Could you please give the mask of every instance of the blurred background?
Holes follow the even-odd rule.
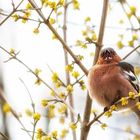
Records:
[[[32,124],[33,120],[29,113],[32,112],[31,100],[27,91],[27,88],[32,97],[37,112],[41,113],[41,118],[37,124],[36,129],[40,128],[45,132],[51,132],[57,129],[58,135],[58,139],[72,140],[72,132],[68,124],[71,122],[70,117],[66,117],[65,113],[59,112],[60,106],[56,102],[54,113],[51,118],[46,117],[49,113],[48,108],[42,107],[41,102],[42,99],[51,99],[53,98],[48,88],[42,84],[35,84],[36,78],[33,74],[21,64],[15,60],[11,60],[5,63],[4,61],[8,60],[10,56],[2,50],[0,48],[0,79],[1,84],[4,89],[4,95],[8,102],[17,113],[26,128],[29,132],[32,131],[33,126]],[[63,87],[58,88],[52,81],[52,76],[53,72],[56,72],[64,83],[66,83],[64,53],[63,48],[59,41],[55,39],[48,27],[43,24],[39,25],[38,22],[30,20],[26,21],[19,19],[15,22],[15,17],[11,17],[0,26],[0,46],[9,51],[12,49],[20,53],[16,56],[34,71],[36,69],[41,70],[40,75],[42,79],[57,91],[60,92],[64,91]],[[103,47],[113,47],[121,57],[123,57],[140,44],[140,6],[139,4],[140,0],[110,0],[104,36]],[[94,56],[95,46],[94,44],[89,44],[83,45],[87,40],[87,36],[88,38],[91,34],[94,41],[97,40],[102,12],[103,0],[78,0],[79,4],[76,9],[73,4],[70,4],[67,11],[67,43],[76,55],[81,55],[85,58],[81,61],[89,70],[92,65]],[[92,125],[89,135],[88,140],[96,139],[97,140],[103,139],[112,140],[139,140],[140,138],[135,134],[139,134],[140,128],[140,124],[136,116],[131,112],[127,111],[123,112],[114,112],[112,117],[108,118],[104,116],[99,120],[108,126],[104,130],[98,122]],[[22,140],[24,139],[29,140],[31,139],[16,119],[10,113],[4,114],[1,106],[1,112],[0,131],[8,135],[10,140]],[[85,103],[87,92],[86,90],[81,90],[78,84],[75,84],[73,94],[75,111],[82,117],[84,110]],[[13,0],[7,1],[0,1],[0,22],[4,20],[8,14],[10,14],[12,10],[12,2],[16,5],[21,1]],[[57,12],[62,12],[58,17],[55,12],[50,16],[57,22],[53,24],[53,26],[63,38],[63,8],[61,6]],[[137,74],[139,75],[140,71],[140,48],[125,60],[136,67]],[[95,100],[93,102],[92,112],[96,111],[98,113],[102,112],[103,108],[98,105]],[[26,9],[27,7],[28,1],[24,0],[18,9]],[[47,18],[51,10],[50,8],[44,6],[43,11]],[[29,18],[37,20],[40,19],[34,10]],[[78,71],[81,77],[83,74],[79,67],[74,63],[74,71]],[[62,130],[68,130],[69,132],[65,137],[61,137]],[[79,139],[80,131],[80,124],[78,124],[77,133],[77,140]],[[73,84],[76,80],[70,72],[71,82]],[[73,59],[68,54],[69,60],[69,64],[73,63]],[[22,11],[17,12],[17,14],[24,17],[24,12]],[[82,79],[83,79],[87,86],[87,80],[85,75]],[[41,0],[36,0],[37,5],[41,5]],[[94,117],[93,112],[90,118]],[[38,28],[37,32],[34,31]]]

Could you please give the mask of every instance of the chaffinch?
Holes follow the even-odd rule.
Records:
[[[135,75],[134,71],[134,67],[130,64],[126,62],[123,62],[119,55],[111,48],[106,48],[102,50],[101,50],[98,61],[97,62],[89,71],[88,78],[88,84],[89,94],[91,98],[96,100],[98,103],[104,107],[108,107],[123,97],[129,96],[129,92],[134,92],[132,93],[138,94],[139,90],[139,86],[138,81]],[[131,108],[140,116],[140,111],[137,109],[135,105],[137,103],[133,100],[130,100],[128,104],[125,107],[120,104],[118,105],[118,109]]]

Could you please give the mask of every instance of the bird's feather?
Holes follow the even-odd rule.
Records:
[[[121,67],[125,77],[131,84],[138,93],[139,91],[139,83],[134,71],[134,67],[129,63],[125,62],[120,61],[122,62],[119,62],[119,66]]]

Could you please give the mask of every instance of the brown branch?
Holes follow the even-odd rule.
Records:
[[[4,25],[4,22],[8,20],[13,14],[15,11],[16,13],[16,11],[23,2],[25,0],[21,0],[19,4],[14,8],[13,7],[13,11],[1,22],[0,23],[0,27],[3,23]]]
[[[116,106],[120,104],[122,102],[121,99],[117,101],[112,105],[105,110],[100,114],[97,116],[87,124],[87,127],[91,127],[91,125],[97,121],[98,121],[99,118],[103,116],[106,112],[110,110],[111,107],[115,105]],[[129,100],[134,100],[135,98],[135,100],[140,97],[139,93],[138,95],[137,93],[134,98],[134,99],[131,97],[130,96],[126,97],[125,96],[126,100],[130,101]]]
[[[15,111],[13,110],[11,106],[10,107],[10,111],[15,118],[20,124],[22,127],[22,128],[26,130],[25,126],[24,125],[21,121],[19,117]],[[3,91],[0,87],[0,99],[2,103],[8,103],[4,96],[3,97],[4,93],[3,95]],[[26,131],[29,136],[31,137],[31,134],[30,136],[29,132]]]
[[[100,51],[102,47],[102,45],[104,33],[105,26],[107,14],[108,6],[109,1],[108,0],[104,0],[102,14],[100,26],[99,35],[97,42],[97,46],[96,47],[94,61],[93,60],[93,65],[95,65],[98,59]],[[87,140],[88,135],[90,128],[91,127],[87,127],[87,123],[89,122],[91,110],[92,102],[88,94],[87,96],[85,108],[83,122],[84,125],[82,126],[80,140]]]
[[[6,135],[1,132],[0,131],[0,135],[5,139],[3,140],[9,140],[9,139]]]
[[[140,48],[140,45],[138,46],[131,51],[124,57],[123,57],[122,61],[123,60],[125,59],[129,56],[139,48]]]
[[[64,9],[64,13],[63,28],[63,37],[66,44],[67,42],[67,13],[68,9],[67,0],[65,2]],[[66,50],[64,44],[63,46],[64,55],[65,61],[65,66],[67,66],[69,64],[68,59],[68,54]],[[74,105],[73,94],[69,94],[68,99],[69,99],[69,103],[74,109]],[[66,81],[67,87],[70,83],[70,75],[68,71],[65,71]],[[76,131],[72,131],[73,140],[77,140],[76,133]],[[70,114],[71,122],[75,122],[74,116],[70,111]]]
[[[45,23],[43,22],[42,21],[30,18],[23,17],[19,15],[18,14],[18,19],[22,19],[31,21],[41,23]],[[10,16],[8,14],[0,12],[0,15],[5,16]],[[14,17],[12,14],[11,17]]]
[[[29,73],[30,72],[40,81],[49,89],[55,93],[55,97],[60,99],[60,98],[54,89],[47,83],[41,78],[40,79],[39,75],[36,75],[36,74],[32,69],[19,59],[17,58],[16,54],[14,55],[7,51],[4,47],[0,46],[0,50],[1,49],[11,56],[12,58],[13,59],[14,59],[24,66],[28,71],[29,69]],[[75,116],[77,117],[78,115],[70,105],[64,100],[61,101],[65,104],[66,104],[69,109],[74,115]],[[82,123],[81,119],[80,122]]]
[[[78,60],[76,56],[69,47],[58,33],[49,22],[45,17],[40,9],[38,9],[38,7],[34,1],[32,0],[28,0],[32,6],[32,7],[36,9],[36,11],[43,20],[46,26],[47,24],[48,27],[53,33],[61,43],[63,46],[72,57],[75,61],[75,64],[76,62],[78,66],[79,64],[79,66],[87,76],[88,72],[88,71],[85,67],[81,62],[81,61]]]
[[[121,6],[129,22],[131,26],[131,28],[134,28],[132,23],[128,16],[127,17],[127,12],[124,6],[124,5],[125,4],[120,1]]]

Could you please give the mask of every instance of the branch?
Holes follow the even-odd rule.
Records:
[[[99,35],[96,46],[95,55],[93,63],[93,65],[95,65],[98,59],[100,51],[102,47],[102,45],[104,33],[105,26],[107,14],[108,6],[109,1],[108,0],[104,0],[102,14],[100,26]],[[80,140],[87,140],[88,132],[89,134],[90,126],[89,128],[86,124],[89,122],[90,116],[91,111],[92,101],[89,96],[88,94],[87,96],[86,103],[85,107],[84,116],[83,122],[84,124],[81,131],[81,135],[80,138],[81,136]]]
[[[13,11],[1,22],[0,23],[0,27],[6,20],[7,22],[7,18],[8,19],[12,16],[15,11],[16,13],[16,11],[21,4],[22,4],[24,0],[20,0],[22,1],[14,8],[13,7]]]
[[[38,76],[40,75],[38,75],[30,68],[28,67],[30,66],[28,66],[23,62],[19,59],[18,59],[16,54],[14,55],[9,52],[4,48],[0,46],[0,50],[1,49],[11,56],[12,58],[13,59],[14,59],[24,66],[25,68],[29,70],[29,72],[30,72],[40,81],[49,89],[55,93],[55,97],[58,98],[59,98],[59,97],[55,90],[41,78]],[[77,117],[78,115],[70,105],[64,100],[62,100],[63,103],[67,105],[70,111]]]
[[[122,61],[123,60],[125,59],[129,56],[139,48],[140,48],[140,45],[138,46],[131,51],[124,57],[123,57]]]
[[[67,0],[65,2],[64,8],[64,12],[63,27],[63,37],[65,42],[67,42],[67,16],[68,6],[70,6],[66,4],[68,3]],[[65,66],[67,66],[69,64],[68,59],[68,54],[66,50],[64,44],[63,46],[64,56],[65,62]],[[68,99],[69,99],[69,103],[74,109],[74,105],[73,94],[69,94]],[[66,81],[67,87],[70,83],[70,75],[68,71],[65,71]],[[72,131],[73,140],[77,140],[76,133],[76,131]],[[74,116],[70,111],[70,114],[71,122],[75,122],[75,120]]]
[[[10,111],[15,118],[20,124],[22,127],[22,128],[26,130],[25,126],[24,125],[21,121],[19,117],[16,113],[12,108],[10,105]],[[3,95],[3,91],[0,87],[0,100],[4,103],[8,103],[4,96],[3,97],[4,93]],[[26,131],[29,136],[31,137],[30,133]]]
[[[6,135],[1,132],[0,131],[0,135],[5,139],[3,140],[9,140],[9,139]]]
[[[81,61],[78,60],[76,56],[69,47],[58,33],[49,22],[50,21],[46,19],[44,15],[40,9],[38,9],[38,7],[34,1],[32,0],[28,0],[32,6],[32,7],[36,9],[36,11],[43,20],[46,26],[47,24],[48,27],[53,33],[61,43],[63,46],[72,57],[75,61],[75,64],[76,62],[78,66],[79,64],[79,66],[87,76],[88,72],[88,71],[85,67],[81,62]]]
[[[87,124],[87,127],[91,127],[91,125],[97,121],[98,121],[99,118],[103,116],[106,112],[110,110],[111,107],[115,105],[116,106],[122,102],[121,98],[120,100],[117,101],[112,105],[106,109],[100,114],[97,116],[91,121]],[[135,95],[134,99],[133,98],[128,96],[129,97],[124,97],[127,99],[125,100],[135,100],[140,97],[140,95],[138,94],[136,95]]]

